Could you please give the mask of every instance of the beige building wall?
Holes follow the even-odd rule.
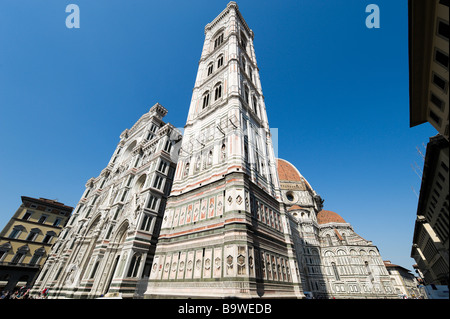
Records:
[[[18,286],[30,286],[33,282],[35,276],[42,266],[48,256],[50,250],[70,216],[73,208],[65,205],[56,201],[43,198],[38,199],[24,196],[22,196],[22,203],[0,234],[0,288],[11,290]]]
[[[418,288],[419,283],[413,274],[409,272],[409,270],[395,264],[393,264],[389,261],[384,261],[385,266],[389,273],[391,280],[393,286],[396,294],[397,294],[402,298],[418,298],[422,296]]]

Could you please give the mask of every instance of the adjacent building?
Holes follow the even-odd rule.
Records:
[[[157,103],[135,123],[131,129],[126,129],[120,136],[120,140],[108,164],[97,177],[93,177],[87,181],[85,190],[69,222],[53,248],[33,288],[33,293],[48,287],[50,298],[95,298],[104,295],[119,295],[125,298],[140,298],[144,293],[151,266],[168,195],[171,188],[179,146],[182,136],[181,132],[170,124],[162,121],[167,112],[163,106]]]
[[[22,196],[22,203],[11,219],[0,233],[0,290],[7,290],[12,291],[23,286],[32,287],[36,276],[39,272],[48,256],[52,246],[56,241],[60,233],[70,217],[73,207],[68,206],[55,200]]]
[[[413,238],[411,257],[415,259],[426,285],[431,284],[437,285],[441,284],[448,285],[449,264],[448,249],[449,215],[449,157],[448,153],[449,133],[449,22],[449,0],[409,0],[408,5],[409,35],[409,62],[410,80],[409,84],[410,104],[410,127],[428,122],[437,130],[438,135],[430,138],[426,153]]]
[[[449,0],[409,0],[409,10],[408,14],[409,26],[409,66],[410,80],[409,84],[410,90],[410,127],[429,122],[442,135],[449,141],[449,27]]]
[[[409,270],[401,266],[393,264],[388,260],[383,262],[384,263],[389,273],[391,280],[393,286],[396,294],[400,297],[405,299],[418,298],[422,298],[424,297],[419,289],[420,282]]]
[[[443,285],[448,285],[449,281],[449,172],[449,142],[441,135],[437,135],[432,137],[427,145],[424,167],[422,175],[422,182],[419,197],[418,206],[413,238],[413,244],[410,257],[414,258],[426,284]]]

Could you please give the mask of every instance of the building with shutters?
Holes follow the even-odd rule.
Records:
[[[12,291],[23,286],[28,287],[32,286],[37,275],[41,269],[49,254],[52,246],[57,240],[60,233],[70,217],[73,208],[57,201],[43,198],[34,198],[26,196],[21,196],[22,203],[18,209],[4,228],[0,233],[0,290],[7,290]]]

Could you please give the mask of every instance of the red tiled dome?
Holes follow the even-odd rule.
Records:
[[[346,223],[346,222],[341,216],[334,212],[325,210],[321,210],[317,215],[317,220],[319,224],[323,224],[335,222],[333,223]]]
[[[291,206],[289,209],[288,207],[288,211],[298,210],[303,209],[303,208],[297,205],[295,205]]]
[[[302,178],[295,167],[293,165],[286,161],[282,159],[277,159],[277,168],[280,182],[281,181],[288,181],[303,182]]]

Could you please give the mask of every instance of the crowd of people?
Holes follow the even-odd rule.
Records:
[[[42,292],[38,292],[37,295],[31,295],[30,292],[31,288],[28,288],[24,286],[20,288],[13,291],[6,290],[1,292],[0,299],[46,299],[48,296],[48,290],[46,287]]]

